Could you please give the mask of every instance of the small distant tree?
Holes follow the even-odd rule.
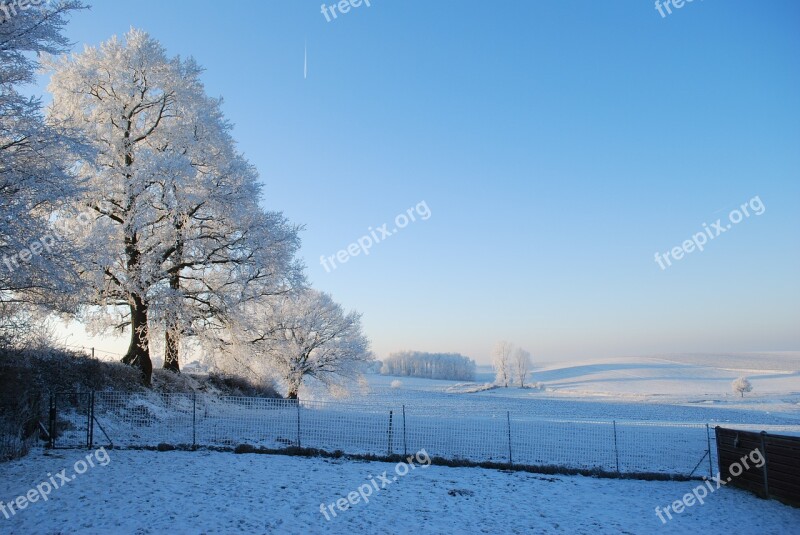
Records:
[[[735,393],[740,393],[740,396],[743,397],[744,393],[752,391],[752,385],[746,377],[742,376],[732,382],[732,388]]]
[[[520,388],[524,388],[526,379],[529,373],[532,364],[531,353],[521,348],[517,348],[513,353],[512,358],[512,363],[515,381]]]
[[[493,356],[494,358],[493,363],[496,374],[496,383],[504,387],[508,387],[511,380],[511,356],[513,349],[513,345],[507,341],[501,341],[496,344]]]

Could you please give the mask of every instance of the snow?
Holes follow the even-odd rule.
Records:
[[[351,507],[326,520],[319,505],[334,503],[385,472],[395,478],[395,465],[387,463],[212,452],[162,452],[109,450],[110,464],[95,467],[49,495],[49,501],[33,503],[9,519],[0,516],[0,532],[12,534],[45,534],[65,532],[138,534],[167,533],[419,533],[699,533],[711,528],[719,533],[794,533],[800,521],[800,511],[773,501],[764,501],[743,491],[724,487],[710,494],[703,505],[696,504],[663,525],[655,513],[655,506],[666,507],[697,486],[698,482],[662,482],[600,479],[577,476],[554,476],[473,468],[426,467],[420,462],[405,475]],[[36,452],[24,459],[3,465],[0,499],[6,502],[28,491],[50,474],[70,467],[87,453],[73,450],[47,454]]]
[[[562,395],[554,388],[555,382],[593,384],[586,376],[602,375],[603,389],[628,381],[631,376],[650,378],[640,384],[645,389],[675,376],[692,377],[688,369],[697,371],[696,381],[721,372],[710,364],[628,360],[554,367],[535,372],[533,377],[544,379],[545,389],[487,388],[483,384],[404,377],[401,388],[396,388],[396,377],[368,375],[369,390],[355,393],[349,400],[304,401],[301,407],[273,400],[196,396],[134,396],[98,392],[95,399],[95,416],[103,432],[95,430],[96,445],[107,444],[105,437],[117,446],[155,446],[161,443],[232,447],[243,444],[278,450],[300,442],[304,447],[355,454],[383,455],[389,450],[394,452],[426,448],[430,454],[448,459],[508,463],[510,454],[516,464],[541,466],[556,465],[571,469],[658,473],[687,476],[709,475],[707,451],[711,444],[711,463],[717,458],[713,425],[800,436],[799,394],[791,391],[760,397],[708,399],[676,391],[666,400],[658,392],[642,390],[640,399],[617,395],[596,396]],[[86,443],[85,414],[62,408],[58,419],[72,422],[59,438],[59,445]],[[768,362],[780,372],[781,362]]]
[[[452,407],[397,406],[312,402],[303,402],[300,407],[291,402],[250,398],[224,398],[178,394],[141,397],[98,391],[95,396],[95,445],[115,445],[119,447],[153,447],[160,444],[232,447],[241,444],[279,449],[300,443],[303,447],[357,454],[385,455],[387,451],[402,452],[425,448],[431,455],[453,460],[506,463],[512,458],[515,464],[542,466],[556,465],[571,469],[658,473],[686,476],[709,473],[705,462],[710,442],[712,462],[715,456],[714,433],[703,424],[630,421],[611,421],[605,418],[577,420],[541,416],[520,410],[512,413],[474,410],[469,414],[457,411]],[[79,446],[87,441],[85,409],[75,413],[65,406],[59,410],[58,421],[63,429],[57,440],[57,446]]]
[[[556,476],[476,468],[418,467],[369,498],[341,512],[335,503],[382,473],[395,474],[394,464],[348,460],[214,452],[109,450],[112,462],[96,467],[9,519],[0,516],[0,533],[336,533],[388,532],[405,533],[696,533],[706,529],[729,533],[794,533],[800,522],[800,511],[732,488],[721,488],[663,525],[656,514],[703,483],[697,480],[688,482],[599,479],[580,476]],[[732,395],[729,383],[752,361],[731,359],[624,359],[539,366],[530,381],[542,383],[542,389],[485,388],[490,372],[482,371],[474,383],[403,377],[399,389],[391,376],[368,375],[369,387],[345,400],[333,400],[323,392],[307,389],[301,415],[302,445],[355,453],[381,451],[386,447],[387,408],[406,405],[409,453],[421,447],[429,454],[505,460],[505,442],[492,439],[506,436],[505,417],[510,412],[516,462],[614,468],[608,421],[616,420],[621,469],[688,473],[700,461],[699,473],[707,475],[705,422],[785,433],[800,433],[800,389],[795,358],[781,355],[764,363],[764,369],[747,372],[755,390],[741,399]],[[197,438],[202,443],[231,446],[240,443],[278,447],[292,443],[297,430],[296,407],[265,411],[261,405],[224,397],[207,403],[198,397]],[[97,416],[111,436],[154,444],[190,441],[191,404],[154,395],[135,398],[98,392]],[[7,503],[88,454],[83,450],[34,451],[25,459],[1,465],[0,500]],[[326,521],[319,505],[331,503],[338,516]],[[399,429],[393,438],[396,451],[402,451]],[[71,430],[82,440],[80,425]],[[668,421],[684,426],[663,426]]]
[[[491,367],[479,367],[475,383],[410,378],[403,378],[403,389],[390,389],[388,385],[394,377],[369,374],[370,392],[353,394],[352,401],[379,402],[434,406],[451,414],[472,414],[492,411],[552,418],[639,420],[694,423],[796,426],[800,424],[800,352],[788,352],[751,355],[672,355],[660,357],[626,357],[588,360],[566,363],[538,363],[529,376],[528,382],[541,388],[494,388],[486,384],[495,380]],[[755,389],[743,398],[731,391],[732,381],[745,374]],[[327,399],[324,394],[310,389],[306,392],[317,399]]]

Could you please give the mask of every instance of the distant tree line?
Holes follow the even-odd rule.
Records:
[[[401,376],[448,380],[471,381],[475,380],[476,365],[474,361],[465,356],[455,353],[432,353],[409,351],[390,354],[383,362],[381,373],[387,375]]]

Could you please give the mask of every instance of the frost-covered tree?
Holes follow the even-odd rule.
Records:
[[[288,292],[304,283],[302,265],[295,257],[300,245],[298,234],[300,227],[290,224],[280,212],[264,212],[259,203],[262,198],[258,175],[254,167],[236,152],[229,125],[223,118],[219,100],[209,99],[195,114],[184,114],[185,130],[192,134],[170,148],[177,164],[160,170],[163,196],[159,209],[168,214],[170,247],[166,250],[166,298],[159,303],[153,316],[159,319],[159,328],[164,330],[164,368],[178,372],[181,341],[189,337],[201,345],[215,339],[219,332],[232,317],[233,311],[249,302]]]
[[[511,357],[513,346],[509,341],[500,341],[495,346],[493,354],[493,364],[496,374],[496,383],[504,387],[508,387],[511,381],[512,368]]]
[[[96,151],[95,157],[83,159],[77,173],[86,189],[80,203],[95,211],[99,219],[85,231],[85,318],[100,331],[112,327],[130,330],[130,346],[122,361],[140,368],[147,383],[152,373],[151,328],[164,335],[165,367],[178,371],[178,351],[183,336],[207,332],[225,322],[231,311],[247,300],[284,291],[300,278],[300,269],[293,257],[299,245],[297,230],[278,213],[266,213],[259,207],[260,191],[254,169],[236,152],[229,128],[220,111],[220,101],[208,97],[200,80],[201,69],[193,59],[169,58],[161,45],[144,32],[133,29],[121,41],[116,38],[78,54],[48,62],[54,73],[49,87],[53,95],[50,120],[80,131]]]
[[[176,164],[173,153],[166,151],[176,139],[185,137],[186,132],[180,132],[179,116],[204,96],[198,76],[199,70],[193,62],[167,58],[164,49],[144,33],[132,30],[123,43],[115,38],[95,48],[87,47],[83,53],[51,61],[50,66],[54,71],[49,88],[53,95],[50,118],[55,122],[78,129],[97,151],[94,157],[81,162],[78,173],[87,190],[80,202],[96,211],[100,218],[85,234],[85,272],[87,311],[100,327],[130,328],[130,344],[123,361],[141,369],[145,383],[149,383],[152,371],[149,343],[149,310],[164,277],[163,263],[169,256],[169,220],[158,204],[162,196],[160,175],[164,167]]]
[[[369,349],[369,342],[362,332],[359,313],[353,312],[346,313],[328,294],[309,289],[285,295],[271,299],[268,307],[265,302],[247,307],[249,321],[239,321],[237,337],[242,343],[240,347],[245,350],[248,345],[257,360],[266,361],[284,383],[287,391],[286,398],[297,399],[299,390],[305,379],[310,378],[320,382],[329,388],[342,388],[347,382],[360,378],[365,364],[373,360],[373,356]]]
[[[752,385],[746,377],[743,376],[738,378],[732,382],[732,389],[735,393],[739,393],[742,398],[746,392],[751,392],[753,388]]]
[[[382,375],[389,375],[406,376],[433,379],[467,381],[474,381],[476,366],[474,361],[465,356],[454,353],[432,353],[408,351],[390,354],[384,361],[381,370]]]
[[[238,308],[261,299],[286,293],[303,284],[302,267],[293,256],[300,245],[296,227],[292,225],[279,213],[263,213],[255,206],[251,216],[234,221],[242,226],[234,230],[223,214],[193,228],[191,219],[179,230],[186,233],[176,241],[175,253],[171,256],[167,269],[169,287],[161,315],[164,334],[165,369],[179,372],[179,349],[182,341],[189,339],[205,347],[213,347],[228,323],[236,321]]]
[[[530,368],[532,364],[531,353],[521,348],[518,348],[513,351],[511,359],[512,363],[514,380],[520,388],[524,388],[527,377],[530,371]]]
[[[25,96],[19,90],[20,86],[34,82],[39,53],[62,53],[70,44],[62,33],[70,13],[83,7],[81,1],[69,0],[51,4],[21,6],[16,3],[3,3],[0,15],[0,302],[27,303],[34,301],[53,306],[63,306],[74,289],[75,278],[69,261],[72,256],[66,238],[53,231],[53,214],[64,201],[75,195],[77,188],[68,171],[71,161],[69,155],[79,147],[70,134],[44,122],[39,99]]]

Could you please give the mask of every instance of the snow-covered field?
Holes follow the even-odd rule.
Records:
[[[536,388],[491,388],[481,382],[470,383],[404,378],[369,375],[369,387],[345,400],[303,402],[302,406],[275,400],[182,395],[97,393],[95,405],[95,444],[127,447],[154,446],[161,444],[233,447],[242,444],[273,449],[297,446],[356,454],[382,455],[425,448],[434,456],[455,460],[516,464],[628,473],[654,473],[695,477],[712,473],[716,452],[713,427],[717,425],[786,434],[800,434],[800,395],[789,389],[766,394],[756,391],[744,399],[725,396],[712,388],[732,372],[710,366],[652,360],[629,360],[538,369],[533,379],[542,379]],[[86,444],[86,409],[70,412],[69,407],[60,406],[59,421],[71,422],[58,439],[60,446]],[[759,389],[771,386],[770,380],[789,388],[797,373],[788,369],[789,360],[768,363],[783,369],[760,374],[754,381]],[[584,390],[599,375],[603,394],[581,397],[564,385],[578,384]],[[639,377],[638,397],[612,391],[630,387],[631,377]],[[668,400],[657,386],[672,383]],[[704,384],[707,394],[692,393]]]
[[[709,475],[715,454],[713,446],[714,432],[703,424],[680,424],[663,422],[613,421],[606,418],[577,420],[573,419],[544,418],[519,411],[456,411],[447,404],[439,406],[385,404],[305,402],[300,406],[293,402],[247,398],[222,398],[181,394],[165,395],[125,394],[98,392],[95,397],[95,446],[154,447],[160,444],[183,446],[193,445],[231,448],[241,445],[279,449],[295,446],[359,455],[384,455],[425,449],[433,456],[451,460],[535,466],[555,466],[565,469],[631,473],[656,473],[676,476]],[[55,444],[60,447],[86,444],[86,409],[75,410],[61,406],[58,415],[60,433]],[[707,456],[711,444],[711,463]]]
[[[800,426],[800,352],[740,355],[673,355],[661,357],[620,358],[547,364],[534,368],[530,381],[540,383],[543,389],[497,388],[475,392],[494,379],[489,367],[480,367],[476,382],[472,384],[411,378],[369,376],[370,390],[354,396],[354,400],[433,405],[451,412],[472,414],[487,411],[506,411],[540,417],[665,421],[687,423],[725,423]],[[754,389],[743,398],[731,392],[731,381],[743,375],[749,377]],[[391,382],[400,379],[401,388],[391,388]]]
[[[708,529],[729,533],[795,533],[800,522],[800,511],[732,488],[721,488],[663,525],[654,511],[681,499],[703,482],[669,482],[602,479],[574,476],[555,476],[474,468],[416,467],[394,480],[396,465],[373,462],[211,452],[165,452],[110,450],[111,463],[94,468],[8,519],[0,516],[0,533],[353,533],[376,532],[415,533],[694,533]],[[696,356],[665,359],[620,359],[535,368],[532,380],[541,383],[538,389],[487,388],[491,371],[482,368],[475,384],[369,375],[369,388],[333,403],[322,393],[307,390],[305,398],[319,400],[303,406],[298,429],[296,406],[275,410],[220,401],[197,411],[198,442],[250,443],[278,447],[292,444],[299,429],[304,446],[382,453],[387,444],[387,407],[406,407],[408,415],[408,452],[423,450],[431,456],[446,452],[504,462],[506,450],[506,415],[511,415],[513,449],[533,456],[526,462],[614,469],[613,447],[619,447],[621,470],[687,473],[700,461],[698,473],[707,474],[705,422],[787,433],[800,433],[800,383],[796,358],[781,355],[761,363],[765,370],[747,370],[755,389],[743,399],[730,394],[730,380],[743,374],[747,359],[697,362]],[[185,399],[178,418],[158,404],[133,409],[133,418],[114,420],[110,412],[96,411],[110,433],[146,442],[173,441],[168,434],[180,432],[180,442],[190,442],[191,403]],[[66,467],[68,475],[85,450],[36,451],[22,460],[1,465],[0,500],[8,503]],[[367,485],[385,471],[391,483],[342,512],[336,502]],[[402,453],[399,421],[395,421],[392,446]],[[608,432],[611,419],[616,420],[616,438]],[[326,503],[329,520],[319,510]],[[690,424],[683,428],[658,423]]]
[[[8,519],[0,517],[0,532],[12,534],[85,533],[89,534],[308,533],[567,533],[572,534],[667,533],[796,534],[800,511],[772,501],[764,501],[742,491],[724,487],[708,495],[702,505],[696,503],[663,524],[655,513],[656,506],[663,508],[691,492],[698,482],[654,482],[514,473],[476,468],[425,467],[424,461],[400,477],[395,464],[206,452],[111,451],[107,466],[97,465],[50,494],[48,500],[34,502]],[[23,460],[3,465],[0,499],[7,502],[65,468],[69,477],[74,463],[86,454],[72,450],[47,455],[36,453]],[[333,508],[326,507],[328,521],[320,511],[322,503]],[[342,499],[347,510],[337,509],[336,501]],[[347,499],[353,491],[357,497],[351,506]],[[368,500],[366,504],[359,492],[360,488]],[[379,478],[385,471],[388,482]]]

